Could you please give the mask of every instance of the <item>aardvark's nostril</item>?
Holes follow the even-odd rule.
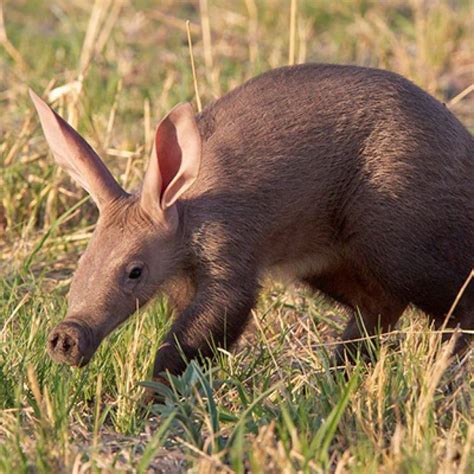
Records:
[[[62,342],[62,348],[64,352],[65,353],[67,354],[72,347],[73,347],[75,343],[72,340],[68,335],[65,335]]]
[[[49,345],[51,350],[55,350],[56,347],[59,340],[59,336],[57,334],[53,334],[50,338],[49,341]]]
[[[61,332],[53,333],[49,340],[49,345],[50,351],[57,354],[60,353],[66,356],[70,354],[72,350],[76,347],[78,343],[77,336],[70,334],[63,329]]]

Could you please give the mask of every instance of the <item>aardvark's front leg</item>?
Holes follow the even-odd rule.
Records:
[[[186,365],[183,355],[188,361],[199,355],[210,356],[212,346],[228,348],[236,341],[243,331],[256,300],[257,292],[257,286],[256,279],[249,275],[241,276],[235,275],[231,278],[212,280],[200,285],[192,302],[177,318],[174,322],[171,329],[157,353],[154,366],[153,377],[158,378],[161,372],[168,371],[173,374],[180,374],[184,369]]]

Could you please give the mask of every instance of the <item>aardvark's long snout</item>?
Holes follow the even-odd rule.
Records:
[[[50,355],[55,362],[62,363],[66,363],[73,366],[81,367],[87,364],[90,360],[98,345],[95,340],[93,333],[89,326],[85,323],[75,320],[65,320],[55,327],[48,338],[48,350]]]

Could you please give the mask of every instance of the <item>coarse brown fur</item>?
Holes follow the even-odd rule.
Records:
[[[162,193],[176,169],[172,165],[161,169],[161,188],[148,185],[148,170],[143,193],[148,199],[124,194],[118,199],[111,199],[101,212],[96,232],[81,262],[71,289],[72,302],[68,318],[54,332],[49,346],[54,357],[70,363],[87,362],[102,338],[140,305],[147,301],[171,279],[180,308],[170,331],[156,357],[154,376],[165,370],[178,374],[185,367],[181,352],[189,359],[199,354],[209,355],[212,344],[230,346],[241,334],[258,297],[260,281],[268,273],[285,273],[361,313],[367,332],[392,328],[409,302],[415,304],[441,324],[474,264],[474,139],[447,107],[401,76],[382,70],[348,66],[310,64],[276,69],[251,80],[205,108],[195,119],[201,145],[199,174],[191,170],[192,184],[170,208],[174,213],[150,211],[154,188]],[[149,275],[158,274],[126,297],[119,283],[119,274],[132,258],[147,262]],[[90,350],[80,349],[77,357],[70,357],[58,344],[62,334],[68,334],[68,321],[86,325],[91,335]],[[448,325],[474,330],[474,282],[465,291]],[[359,326],[353,317],[344,333],[344,340],[360,337]],[[459,341],[457,351],[466,347],[468,335]],[[166,140],[174,140],[170,127],[165,126]],[[182,167],[190,153],[182,150]],[[72,344],[81,345],[74,335]]]

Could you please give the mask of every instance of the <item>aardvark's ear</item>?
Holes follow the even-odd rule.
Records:
[[[108,202],[126,194],[113,177],[105,165],[87,142],[63,119],[57,114],[36,94],[30,89],[30,95],[38,113],[44,134],[57,163],[71,175],[91,196],[99,208],[103,207]]]
[[[164,219],[166,210],[171,207],[194,182],[198,175],[201,159],[201,139],[192,107],[188,102],[174,107],[161,122],[157,128],[152,156],[146,172],[143,184],[141,198],[141,205],[149,215],[155,219]]]

